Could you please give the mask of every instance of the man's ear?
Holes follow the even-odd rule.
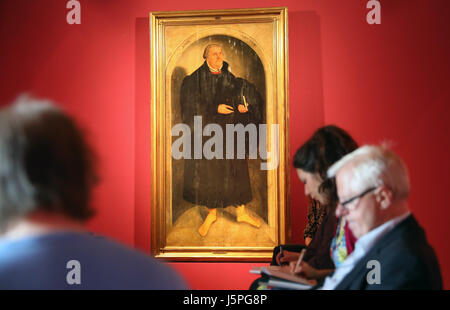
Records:
[[[387,209],[392,203],[392,191],[387,187],[383,185],[378,189],[376,196],[376,199],[378,203],[379,203],[382,210]]]

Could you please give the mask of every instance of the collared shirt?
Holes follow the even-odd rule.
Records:
[[[358,239],[355,244],[355,249],[338,268],[336,268],[334,273],[330,276],[326,277],[323,286],[318,289],[322,290],[331,290],[335,289],[338,285],[354,267],[358,262],[361,259],[365,256],[376,243],[378,240],[389,232],[397,225],[407,218],[410,214],[409,211],[397,217],[392,219],[385,223],[372,230],[363,236]]]
[[[223,65],[221,68],[217,69],[211,68],[213,67],[209,66],[208,62],[206,62],[209,69],[212,73],[221,73],[221,72]]]

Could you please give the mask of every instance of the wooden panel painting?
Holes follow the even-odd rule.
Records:
[[[152,253],[157,257],[178,260],[266,260],[271,256],[272,248],[286,239],[288,201],[286,197],[288,175],[287,158],[287,41],[287,10],[283,8],[264,9],[151,13],[150,18],[151,29],[152,135]]]

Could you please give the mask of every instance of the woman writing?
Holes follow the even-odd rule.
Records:
[[[333,125],[329,125],[319,129],[299,148],[294,156],[293,164],[296,169],[298,177],[304,185],[305,195],[312,200],[315,214],[307,216],[309,220],[313,218],[320,223],[316,229],[306,248],[306,252],[302,262],[296,273],[309,279],[322,280],[352,252],[355,239],[348,228],[343,218],[336,218],[335,212],[338,201],[335,180],[326,178],[326,173],[329,167],[341,158],[358,147],[353,138],[345,130]],[[273,264],[280,265],[294,263],[298,260],[300,250],[306,246],[281,245],[274,250]]]

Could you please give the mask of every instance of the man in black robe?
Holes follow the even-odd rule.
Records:
[[[261,107],[263,107],[263,101],[255,86],[244,79],[236,78],[228,69],[228,64],[224,62],[222,48],[216,44],[210,44],[205,48],[203,56],[206,62],[190,75],[184,78],[181,88],[180,100],[183,123],[188,124],[194,134],[194,116],[201,116],[202,125],[216,124],[221,127],[223,135],[223,154],[222,158],[207,159],[202,155],[200,159],[193,156],[189,159],[185,158],[183,198],[187,201],[197,205],[203,205],[209,209],[209,213],[203,224],[199,229],[200,236],[206,236],[211,225],[217,219],[217,208],[223,208],[229,206],[236,206],[237,222],[245,222],[256,227],[260,227],[260,222],[249,215],[244,206],[252,200],[252,195],[247,158],[237,158],[237,140],[235,135],[234,144],[233,159],[227,159],[226,152],[226,124],[240,124],[244,126],[254,123],[257,129],[261,118]],[[208,137],[203,137],[201,141],[203,146]],[[194,150],[194,138],[192,142],[191,150]]]

